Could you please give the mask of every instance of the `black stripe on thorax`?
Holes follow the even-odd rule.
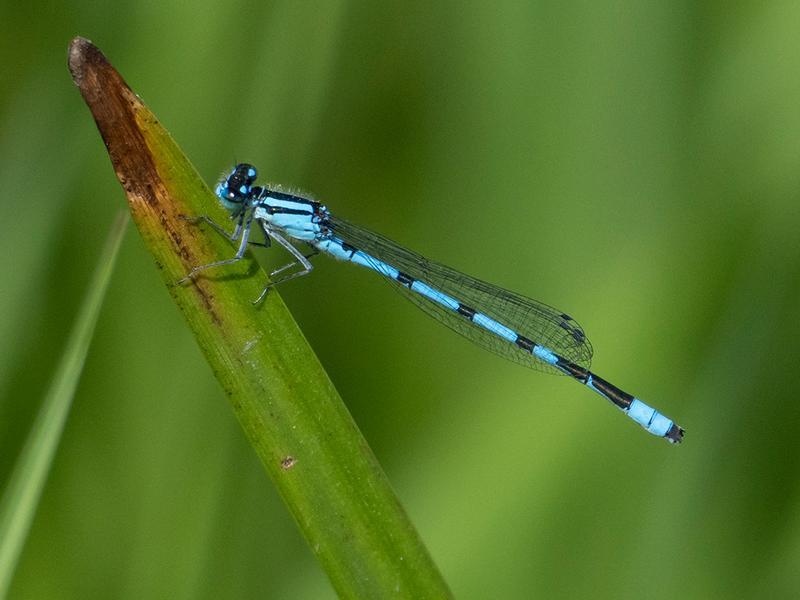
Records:
[[[269,205],[263,205],[262,207],[266,210],[268,214],[285,214],[306,215],[310,215],[314,213],[310,210],[297,209],[293,209],[282,207],[277,207]]]
[[[280,200],[284,200],[303,204],[307,204],[313,207],[317,207],[321,204],[316,201],[306,198],[283,192],[276,191],[266,188],[262,188],[262,191],[260,195],[261,198],[271,197]]]
[[[261,203],[259,205],[267,209],[272,214],[280,213],[287,214],[321,214],[322,203],[310,199],[287,193],[271,190],[268,188],[253,188],[253,192]],[[297,209],[271,209],[262,203],[270,198],[309,206],[309,211],[304,211]]]

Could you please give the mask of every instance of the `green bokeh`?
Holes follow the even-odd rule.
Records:
[[[647,435],[599,399],[567,379],[536,374],[473,347],[417,311],[370,274],[320,257],[314,275],[281,290],[376,453],[458,598],[793,598],[800,590],[800,415],[796,389],[800,325],[800,4],[793,2],[687,3],[629,2],[268,3],[154,2],[3,4],[0,10],[0,217],[4,225],[0,239],[0,482],[5,482],[49,381],[111,220],[124,201],[98,134],[66,70],[66,45],[75,34],[98,43],[210,181],[237,159],[254,162],[269,179],[311,190],[332,209],[445,263],[565,309],[585,326],[596,349],[595,371],[657,406],[688,429],[686,442],[677,449]],[[333,593],[253,454],[134,230],[129,232],[65,434],[11,591],[11,598],[330,598]]]

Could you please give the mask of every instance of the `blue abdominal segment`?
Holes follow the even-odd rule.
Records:
[[[611,402],[647,431],[672,443],[679,443],[683,436],[683,430],[656,410],[582,367],[560,356],[552,350],[521,335],[497,320],[462,303],[452,296],[439,290],[427,283],[416,279],[385,262],[374,257],[334,237],[329,237],[315,243],[316,247],[336,258],[367,267],[396,282],[409,290],[470,322],[475,326],[515,346],[518,351],[530,353],[537,359],[555,368],[591,389]]]

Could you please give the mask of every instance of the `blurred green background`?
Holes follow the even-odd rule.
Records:
[[[7,479],[52,374],[110,222],[125,201],[93,122],[66,70],[66,46],[75,34],[93,39],[154,111],[210,183],[236,160],[254,162],[268,179],[310,190],[340,215],[371,227],[426,255],[569,311],[585,327],[595,347],[594,371],[656,406],[688,429],[685,443],[676,449],[640,430],[598,397],[563,377],[539,375],[482,351],[424,316],[369,273],[319,257],[314,275],[280,290],[331,376],[458,598],[789,598],[800,592],[800,412],[797,395],[800,324],[800,5],[796,2],[265,2],[4,2],[0,11],[0,219],[0,483]],[[135,231],[126,239],[64,437],[11,590],[11,598],[331,598],[333,593],[255,457]]]

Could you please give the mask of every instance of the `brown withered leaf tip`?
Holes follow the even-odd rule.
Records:
[[[171,243],[171,248],[186,266],[197,263],[184,241],[181,226],[185,223],[176,219],[180,209],[168,193],[157,167],[155,158],[145,139],[142,127],[149,127],[157,123],[154,116],[97,47],[88,39],[77,37],[70,42],[68,53],[68,65],[72,78],[91,112],[108,152],[117,177],[125,191],[135,222],[141,231],[161,231]],[[196,283],[193,287],[207,308],[211,307],[212,297],[202,286]],[[218,325],[221,321],[215,311],[209,310],[212,320]],[[158,135],[168,138],[168,133],[157,131]],[[161,263],[156,256],[156,261],[162,269]]]
[[[69,45],[68,66],[74,82],[79,89],[93,116],[107,149],[117,176],[127,193],[133,209],[137,199],[151,204],[155,203],[154,192],[161,185],[153,162],[151,153],[143,137],[136,119],[136,112],[147,110],[99,49],[90,41],[81,37],[75,37]]]

